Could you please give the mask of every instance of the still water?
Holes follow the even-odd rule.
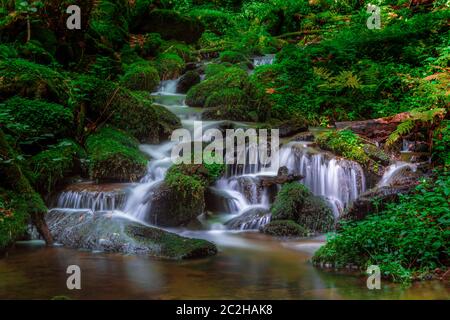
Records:
[[[197,260],[183,261],[165,261],[141,256],[95,253],[58,247],[48,248],[37,242],[20,243],[4,258],[0,260],[0,299],[50,299],[55,296],[62,295],[75,299],[448,299],[450,295],[450,286],[439,281],[416,283],[406,288],[392,283],[382,282],[382,290],[367,290],[364,276],[333,273],[316,269],[308,262],[314,251],[322,244],[322,240],[281,241],[253,232],[237,233],[207,232],[203,237],[216,242],[220,251],[216,256]],[[66,267],[73,264],[79,265],[82,272],[82,289],[70,291],[66,287]]]

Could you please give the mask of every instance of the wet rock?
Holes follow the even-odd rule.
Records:
[[[308,127],[307,122],[302,119],[291,119],[280,123],[278,126],[279,132],[280,137],[286,137],[291,136],[298,133],[303,132],[308,130]],[[276,126],[273,127],[276,128]]]
[[[200,83],[200,75],[195,71],[188,71],[182,76],[181,77],[177,85],[177,92],[180,93],[187,93],[190,88],[199,83]]]
[[[279,168],[277,176],[259,176],[260,184],[263,187],[270,187],[274,185],[280,185],[291,182],[300,180],[304,177],[298,174],[290,174],[288,168],[284,166]]]
[[[204,240],[186,238],[160,229],[148,226],[133,220],[124,215],[106,212],[74,211],[66,211],[54,209],[47,214],[46,219],[51,233],[55,240],[67,247],[80,249],[97,250],[110,253],[136,254],[173,259],[185,259],[214,255],[217,251],[216,245]]]
[[[249,210],[244,212],[238,216],[230,220],[225,223],[228,229],[237,230],[257,230],[265,225],[270,222],[271,214],[268,209],[264,208],[250,208]]]
[[[204,195],[195,196],[190,193],[183,193],[169,187],[166,183],[162,183],[159,188],[155,191],[151,200],[151,211],[146,220],[158,226],[168,227],[172,227],[185,225],[195,219],[204,212],[205,204]]]

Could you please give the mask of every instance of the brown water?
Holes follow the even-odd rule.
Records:
[[[255,233],[241,233],[235,234],[209,233],[202,236],[218,243],[220,251],[217,256],[203,259],[187,261],[165,261],[139,256],[129,256],[88,252],[57,247],[47,248],[41,244],[31,243],[21,243],[3,259],[0,259],[0,299],[49,299],[57,295],[63,295],[76,299],[448,299],[450,295],[450,286],[438,281],[416,283],[407,288],[392,283],[382,282],[382,290],[367,290],[364,276],[337,274],[316,269],[307,261],[322,242],[311,240],[286,242],[277,240]],[[82,272],[82,289],[70,291],[66,287],[66,267],[73,264],[79,265]]]

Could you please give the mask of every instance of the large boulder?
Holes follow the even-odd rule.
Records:
[[[119,181],[124,182],[137,181],[145,174],[147,166],[147,160],[143,153],[138,149],[138,141],[124,132],[110,127],[104,127],[88,137],[86,141],[86,148],[88,153],[89,163],[89,172],[92,179],[107,181]]]
[[[180,79],[177,85],[177,92],[182,93],[184,93],[183,94],[188,92],[190,88],[199,83],[200,83],[200,77],[199,73],[193,70],[189,70],[191,71],[186,72]]]
[[[295,222],[307,230],[312,233],[320,233],[330,231],[334,226],[334,217],[330,208],[321,197],[314,196],[307,187],[297,182],[293,182],[284,184],[277,196],[271,209],[272,215],[272,221],[281,220],[290,220]]]
[[[132,64],[125,69],[125,74],[121,78],[121,84],[127,88],[132,90],[136,90],[147,91],[151,92],[155,90],[159,84],[160,80],[158,72],[150,63],[145,61],[143,62],[137,62]]]
[[[78,211],[68,211],[53,209],[46,215],[46,220],[52,235],[56,241],[70,248],[84,249],[114,253],[135,254],[172,259],[185,259],[203,257],[216,254],[217,249],[214,244],[204,240],[185,238],[169,232],[142,224],[122,214],[104,212]]]

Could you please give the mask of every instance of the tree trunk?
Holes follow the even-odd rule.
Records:
[[[31,27],[30,18],[28,14],[27,16],[27,41],[25,42],[29,42],[31,39]]]
[[[22,197],[27,201],[28,211],[31,218],[32,222],[36,227],[38,231],[45,240],[48,246],[52,244],[53,240],[44,218],[45,214],[47,213],[47,209],[41,197],[33,188],[26,177],[24,176],[20,167],[16,164],[14,160],[16,156],[13,150],[9,145],[3,132],[0,127],[0,162],[0,175],[2,176],[1,185],[10,190],[16,193]]]

